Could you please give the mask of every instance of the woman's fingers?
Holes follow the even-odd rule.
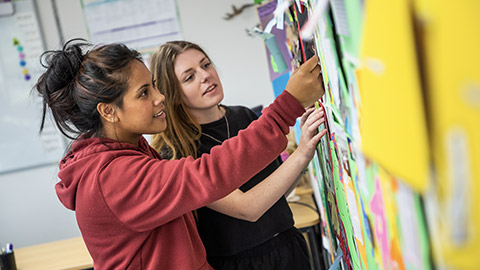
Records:
[[[308,133],[309,131],[312,135],[313,134],[318,132],[318,128],[319,128],[321,124],[325,122],[325,118],[323,117],[322,117],[316,121],[309,126],[308,129]]]
[[[307,128],[313,124],[311,123],[313,123],[322,117],[324,117],[324,112],[321,110],[313,110],[315,111],[311,112],[306,116],[307,113],[305,113],[302,117],[302,118],[306,117],[308,119],[304,120],[304,122],[302,128],[303,130],[303,126],[307,127]],[[302,122],[302,119],[299,121]],[[302,123],[301,124],[302,126]]]
[[[307,108],[305,113],[301,116],[300,123],[300,127],[302,127],[305,123],[307,119],[315,109],[314,107],[309,107],[311,108]]]
[[[328,132],[326,131],[328,130],[324,129],[323,130],[319,132],[314,136],[313,136],[311,141],[313,142],[315,146],[319,143],[320,139]]]
[[[315,68],[320,67],[318,64],[319,60],[318,56],[316,55],[314,55],[314,56],[307,60],[303,65],[305,69],[311,72],[313,72]]]
[[[325,122],[325,118],[323,117],[320,118],[312,122],[310,123],[312,124],[307,124],[305,125],[305,129],[302,130],[302,137],[304,137],[307,141],[311,141],[314,136],[319,132],[318,128],[319,128],[321,124]]]

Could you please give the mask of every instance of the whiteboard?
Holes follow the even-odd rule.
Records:
[[[19,0],[13,2],[14,14],[0,17],[0,173],[4,173],[36,167],[56,163],[62,157],[65,147],[65,141],[51,121],[47,122],[42,135],[38,134],[41,118],[42,100],[32,89],[44,69],[41,67],[39,59],[44,50],[43,40],[38,21],[34,0]]]

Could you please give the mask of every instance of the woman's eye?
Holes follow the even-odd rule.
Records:
[[[148,90],[146,89],[144,90],[143,90],[140,96],[143,97],[143,96],[147,96],[148,94]]]
[[[208,68],[211,64],[209,61],[208,63],[204,64],[204,68]]]
[[[185,80],[186,82],[191,80],[193,77],[193,75],[189,75],[189,76],[185,78]]]

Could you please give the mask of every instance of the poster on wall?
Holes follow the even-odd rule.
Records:
[[[175,0],[119,0],[115,1],[103,0],[82,0],[83,11],[89,34],[90,40],[93,44],[118,42],[140,51],[150,50],[170,40],[181,39],[181,35]]]

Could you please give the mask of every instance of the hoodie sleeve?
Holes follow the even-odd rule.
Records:
[[[139,153],[119,156],[110,161],[101,172],[98,177],[98,183],[106,204],[115,216],[128,227],[136,231],[144,231],[152,229],[221,198],[233,191],[261,170],[271,162],[285,149],[287,142],[285,135],[289,132],[289,126],[294,125],[295,121],[305,110],[288,92],[284,91],[272,104],[264,109],[260,118],[252,123],[248,128],[239,132],[238,136],[225,141],[222,145],[214,147],[209,154],[205,154],[197,159],[189,157],[171,161],[155,159]]]

